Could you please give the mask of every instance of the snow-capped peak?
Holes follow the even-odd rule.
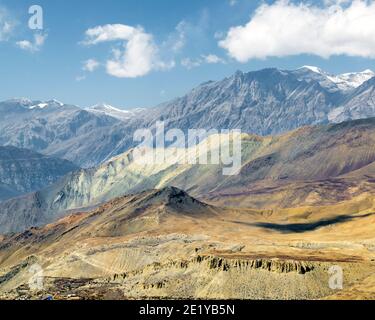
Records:
[[[375,74],[372,70],[368,69],[361,72],[355,72],[345,73],[337,75],[331,74],[317,67],[305,65],[298,70],[307,69],[313,72],[319,76],[319,81],[323,86],[327,86],[327,84],[330,88],[333,84],[337,88],[344,91],[350,90],[358,87],[368,80],[375,76]]]
[[[367,70],[361,72],[357,72],[345,73],[340,75],[334,76],[329,76],[328,78],[337,85],[340,89],[345,90],[359,87],[360,86],[365,82],[375,76],[375,73],[371,70],[367,69]]]
[[[365,74],[370,74],[374,76],[375,76],[375,72],[370,69],[367,69],[363,71],[360,73]]]
[[[313,72],[320,74],[326,74],[323,70],[315,66],[304,65],[306,66],[302,66],[302,67],[298,69],[307,69]]]
[[[64,103],[61,102],[55,99],[49,100],[48,101],[32,100],[28,98],[12,98],[14,99],[7,100],[7,102],[14,103],[19,105],[26,109],[32,110],[35,109],[43,109],[49,107],[49,106],[58,107],[64,106]]]
[[[29,109],[43,109],[47,107],[48,105],[48,103],[38,103],[38,104],[30,106]]]
[[[61,107],[65,104],[55,99],[51,99],[53,100],[49,100],[44,102],[37,101],[39,102],[33,102],[30,106],[29,104],[28,109],[32,110],[37,109],[44,109],[52,106],[55,107]]]
[[[23,106],[28,106],[32,104],[34,102],[28,98],[23,98],[24,97],[20,98],[14,98],[6,101],[19,104]]]
[[[62,106],[65,104],[55,99],[53,99],[46,102],[49,104],[53,104]]]
[[[129,113],[129,111],[120,109],[106,103],[101,103],[87,108],[87,110],[93,110],[105,112],[114,112]]]
[[[122,121],[127,120],[131,118],[135,115],[136,111],[135,112],[114,107],[113,106],[106,103],[102,103],[86,108],[86,111],[97,114],[105,115],[110,116],[117,119]]]

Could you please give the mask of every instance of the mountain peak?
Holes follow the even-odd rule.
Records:
[[[118,108],[115,107],[107,103],[101,103],[94,105],[85,109],[87,111],[96,114],[104,115],[112,117],[122,121],[128,120],[135,116],[135,114],[141,110],[142,109],[135,109],[131,111]]]
[[[375,76],[375,74],[372,70],[368,69],[364,70],[366,71],[358,72],[352,72],[330,77],[330,80],[336,83],[339,88],[344,90],[349,89],[357,88],[363,84],[365,82],[369,80]]]
[[[172,186],[169,186],[155,191],[155,196],[158,197],[165,198],[169,201],[168,202],[172,200],[173,199],[180,199],[191,198],[185,191],[176,187]]]
[[[27,106],[33,103],[33,101],[28,98],[20,97],[22,98],[14,98],[4,101],[10,103],[14,103],[19,104],[23,106]]]
[[[103,102],[94,105],[87,108],[88,109],[86,110],[108,111],[106,110],[111,111],[127,112],[128,111],[122,110],[111,105],[107,103]]]
[[[57,105],[62,106],[65,104],[56,99],[50,99],[52,100],[48,100],[47,103],[49,104],[53,104]]]
[[[323,87],[327,87],[332,88],[336,90],[346,91],[354,89],[360,86],[365,82],[375,76],[375,74],[372,70],[368,69],[361,72],[352,72],[335,75],[336,74],[331,74],[315,66],[311,66],[305,65],[296,71],[304,70],[308,70],[314,74],[313,80],[317,80]],[[309,75],[304,77],[304,80],[309,80]]]
[[[164,188],[147,192],[147,196],[139,200],[138,206],[143,206],[141,207],[152,205],[163,205],[172,209],[179,210],[179,209],[184,211],[182,212],[199,211],[202,209],[207,207],[207,205],[192,197],[187,193],[181,189],[171,186],[169,186]]]
[[[299,68],[300,69],[307,69],[313,72],[320,74],[325,74],[325,72],[321,69],[319,67],[313,66],[305,65]]]
[[[50,106],[55,107],[61,107],[65,104],[55,99],[47,100],[49,101],[32,100],[28,98],[14,98],[12,99],[7,100],[4,102],[8,103],[22,107],[25,109],[33,110],[34,109],[43,109]]]
[[[32,110],[35,109],[44,109],[48,107],[52,107],[59,108],[65,105],[61,102],[55,99],[52,99],[44,102],[39,101],[35,101],[28,105],[28,109]]]
[[[243,76],[244,73],[240,70],[237,70],[234,74],[235,77],[238,77]]]
[[[375,76],[375,72],[370,69],[367,69],[361,72],[362,73],[366,73],[371,74]]]

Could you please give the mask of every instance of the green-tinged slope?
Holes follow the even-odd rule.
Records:
[[[276,137],[261,137],[249,135],[242,135],[242,167],[239,175],[223,176],[223,165],[210,165],[174,164],[170,163],[154,164],[146,161],[142,163],[133,160],[131,151],[118,156],[96,168],[80,171],[70,174],[53,186],[37,193],[37,196],[21,200],[22,207],[27,207],[26,201],[32,201],[27,206],[37,207],[41,215],[51,220],[65,214],[66,211],[95,205],[121,195],[139,192],[147,189],[160,188],[170,185],[186,190],[194,196],[219,201],[223,198],[229,199],[227,205],[267,206],[267,202],[274,204],[273,200],[277,199],[276,204],[285,207],[298,205],[310,199],[310,204],[314,204],[313,194],[328,186],[333,194],[336,185],[343,180],[341,193],[350,197],[350,189],[355,182],[350,181],[361,179],[367,192],[373,190],[371,172],[361,172],[361,168],[370,168],[375,158],[375,118],[334,125],[307,127]],[[25,211],[20,212],[17,204],[20,200],[16,199],[3,203],[0,208],[2,224],[0,228],[1,232],[15,231],[8,219],[17,219],[25,215]],[[293,198],[295,192],[285,200],[280,188],[288,189],[283,193],[301,189],[305,190],[302,195]],[[218,135],[210,137],[210,144],[213,150],[220,147],[220,140]],[[351,172],[355,173],[353,177],[347,177]],[[236,196],[242,197],[241,201],[237,201]],[[259,199],[265,195],[267,201]],[[34,223],[39,224],[36,217]],[[324,198],[324,192],[319,196]],[[26,222],[25,227],[31,226]]]

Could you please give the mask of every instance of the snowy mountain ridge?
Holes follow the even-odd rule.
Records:
[[[345,91],[357,88],[367,81],[375,76],[375,72],[369,69],[359,72],[352,72],[335,75],[329,73],[315,66],[309,66],[307,65],[300,68],[301,69],[307,69],[312,72],[316,73],[324,77],[328,80],[333,83],[341,90]]]

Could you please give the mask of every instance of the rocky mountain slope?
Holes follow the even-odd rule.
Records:
[[[356,89],[349,95],[346,98],[342,105],[335,109],[330,112],[329,116],[330,122],[341,122],[346,121],[350,119],[360,119],[367,118],[373,116],[375,109],[375,78],[372,78]]]
[[[164,105],[150,113],[146,120],[149,126],[158,119],[162,119],[167,122],[167,127],[176,127],[185,131],[189,128],[221,129],[223,128],[240,129],[244,132],[262,135],[276,134],[294,129],[301,126],[328,122],[327,114],[333,109],[342,98],[341,93],[331,93],[323,87],[316,81],[307,82],[298,78],[293,72],[283,71],[276,69],[267,69],[258,71],[245,73],[239,71],[234,75],[221,81],[205,83],[194,89],[187,95]]]
[[[27,193],[36,191],[42,189],[55,182],[68,173],[80,169],[75,165],[68,161],[46,156],[29,150],[16,148],[11,146],[5,147],[0,147],[0,201],[1,201]]]
[[[166,121],[168,127],[175,127],[184,130],[188,128],[203,128],[207,129],[236,128],[246,132],[260,135],[277,134],[303,126],[332,122],[337,122],[331,112],[344,103],[350,107],[353,103],[352,99],[367,87],[373,87],[372,79],[375,75],[370,69],[363,72],[333,76],[317,68],[309,67],[304,67],[296,70],[289,70],[267,69],[245,73],[238,71],[232,76],[221,81],[204,83],[183,97],[174,100],[150,111],[146,116],[146,123],[150,125],[160,119]],[[362,117],[347,118],[344,120],[373,117],[375,114],[370,112],[364,112]],[[346,88],[341,84],[345,82]]]
[[[334,76],[314,67],[304,67],[293,71],[270,69],[247,73],[240,72],[221,81],[204,83],[185,96],[151,109],[129,113],[104,104],[84,109],[55,101],[12,100],[0,103],[0,146],[0,172],[0,214],[0,298],[39,299],[51,294],[55,299],[142,299],[146,298],[217,299],[315,299],[335,297],[359,297],[374,298],[375,224],[375,122],[374,93],[375,79],[370,71]],[[238,175],[223,176],[224,164],[193,164],[182,161],[185,157],[199,159],[203,147],[178,150],[176,162],[152,163],[149,158],[135,160],[132,137],[134,130],[144,127],[153,129],[157,120],[164,120],[167,128],[178,128],[186,131],[191,128],[242,128],[242,161]],[[338,294],[328,286],[332,266],[342,268],[345,276],[345,290]],[[37,291],[30,290],[30,272],[35,266],[43,271],[43,287]],[[224,135],[214,134],[209,137],[210,154],[220,153]],[[79,169],[69,161],[50,158],[49,154],[71,159],[87,168]],[[174,158],[177,150],[167,149],[166,160]],[[47,155],[10,146],[11,144],[40,151]],[[5,198],[28,193],[12,199]]]
[[[41,102],[24,99],[0,102],[0,111],[3,116],[0,120],[0,145],[13,145],[70,160],[83,167],[95,166],[135,146],[133,135],[137,128],[154,128],[156,121],[160,120],[165,122],[166,129],[177,128],[186,131],[193,128],[214,129],[240,129],[246,133],[262,135],[279,134],[303,126],[338,122],[375,116],[374,100],[373,93],[375,84],[372,71],[368,70],[362,72],[333,76],[315,67],[304,67],[296,70],[267,69],[245,73],[238,71],[232,76],[216,82],[210,81],[199,86],[184,96],[151,109],[139,109],[127,112],[104,104],[84,109],[54,101]]]
[[[55,299],[142,299],[146,298],[223,299],[314,299],[326,297],[336,293],[328,284],[330,267],[339,265],[345,273],[345,288],[354,288],[374,272],[374,203],[353,212],[351,207],[342,205],[330,207],[272,211],[222,208],[202,203],[177,188],[165,188],[160,190],[153,190],[115,199],[92,211],[68,216],[50,225],[3,237],[0,242],[0,297],[7,299],[41,299],[50,294]],[[43,270],[43,287],[38,290],[30,290],[30,274],[33,270]],[[367,295],[374,294],[374,287],[366,289]]]
[[[303,205],[333,204],[339,201],[349,200],[363,193],[375,191],[375,147],[375,118],[335,124],[303,128],[278,136],[263,137],[251,135],[242,135],[242,166],[239,175],[223,176],[223,164],[213,165],[158,163],[152,163],[145,161],[133,161],[132,150],[116,157],[95,168],[81,170],[70,174],[50,187],[23,198],[13,199],[0,204],[0,232],[19,231],[34,225],[38,225],[57,219],[69,211],[96,205],[122,195],[140,192],[147,189],[174,186],[186,190],[194,196],[225,204],[256,208],[291,207]],[[221,135],[215,135],[210,138],[211,151],[219,150],[221,143]]]
[[[117,142],[121,140],[124,135],[133,135],[127,131],[122,121],[106,115],[92,113],[72,105],[68,105],[53,101],[44,102],[25,100],[7,100],[0,103],[0,112],[2,116],[0,120],[0,145],[13,145],[17,147],[28,149],[45,154],[69,160],[81,166],[88,167],[96,165],[105,159],[110,152],[115,148]]]

